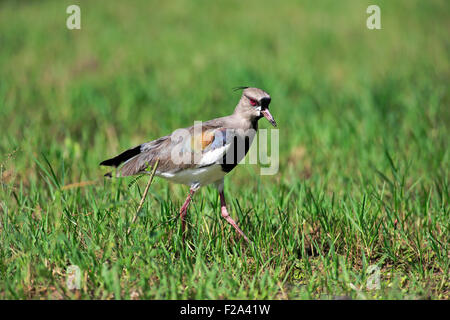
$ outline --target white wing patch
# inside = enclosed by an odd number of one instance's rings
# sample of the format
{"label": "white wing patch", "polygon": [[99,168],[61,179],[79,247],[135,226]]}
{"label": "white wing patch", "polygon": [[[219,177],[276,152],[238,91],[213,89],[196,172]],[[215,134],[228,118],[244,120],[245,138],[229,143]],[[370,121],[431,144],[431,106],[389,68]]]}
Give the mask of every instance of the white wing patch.
{"label": "white wing patch", "polygon": [[221,159],[225,154],[229,148],[231,144],[227,144],[227,145],[208,151],[203,154],[201,159],[199,163],[199,166],[203,166],[207,165],[212,164]]}

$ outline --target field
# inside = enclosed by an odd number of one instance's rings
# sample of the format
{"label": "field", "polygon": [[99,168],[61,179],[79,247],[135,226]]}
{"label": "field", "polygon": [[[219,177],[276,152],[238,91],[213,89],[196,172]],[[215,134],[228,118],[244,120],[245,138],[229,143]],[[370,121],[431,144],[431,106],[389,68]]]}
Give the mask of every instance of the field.
{"label": "field", "polygon": [[[331,1],[121,1],[1,1],[0,12],[0,299],[449,299],[449,208],[449,157],[450,3],[446,1]],[[193,124],[194,120],[206,120],[231,114],[239,98],[233,87],[246,85],[263,88],[272,95],[271,111],[279,125],[279,170],[276,175],[260,175],[260,165],[240,165],[224,180],[230,213],[253,242],[248,246],[220,216],[220,203],[214,187],[202,187],[188,213],[187,245],[183,246],[178,211],[189,189],[156,178],[136,223],[130,224],[148,179],[104,179],[99,163],[123,150]],[[66,29],[67,7],[73,3],[81,6],[81,30]],[[372,3],[381,6],[381,30],[368,30],[366,7]],[[68,267],[77,265],[81,273],[80,289],[71,290],[66,283]],[[270,129],[270,124],[262,118],[259,128]]]}

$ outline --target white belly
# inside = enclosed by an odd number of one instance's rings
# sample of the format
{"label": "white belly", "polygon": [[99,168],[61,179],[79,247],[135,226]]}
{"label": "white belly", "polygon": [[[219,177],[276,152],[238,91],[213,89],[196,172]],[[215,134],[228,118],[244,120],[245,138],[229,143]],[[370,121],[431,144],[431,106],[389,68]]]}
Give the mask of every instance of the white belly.
{"label": "white belly", "polygon": [[210,166],[202,168],[188,169],[184,170],[174,173],[167,173],[162,172],[160,173],[156,172],[156,175],[163,178],[175,183],[189,185],[199,184],[201,186],[207,185],[211,183],[215,182],[223,178],[226,173],[222,170],[221,165],[215,164]]}

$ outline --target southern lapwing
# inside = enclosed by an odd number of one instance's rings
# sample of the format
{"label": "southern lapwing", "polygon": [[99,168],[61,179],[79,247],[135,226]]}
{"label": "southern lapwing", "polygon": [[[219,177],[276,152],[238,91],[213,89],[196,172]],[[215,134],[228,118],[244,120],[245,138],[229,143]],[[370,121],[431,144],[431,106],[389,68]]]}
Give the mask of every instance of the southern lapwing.
{"label": "southern lapwing", "polygon": [[[269,110],[271,99],[270,95],[261,89],[248,87],[240,87],[236,89],[243,89],[242,95],[232,115],[203,122],[197,123],[188,128],[176,130],[171,134],[127,150],[113,158],[103,161],[100,165],[117,167],[122,166],[116,172],[117,177],[129,176],[148,172],[148,168],[152,166],[158,161],[155,175],[166,179],[172,182],[190,186],[190,191],[180,210],[183,235],[185,230],[185,217],[190,203],[195,192],[201,187],[212,183],[217,187],[220,197],[222,217],[231,224],[242,237],[248,242],[247,237],[232,218],[227,211],[224,193],[224,176],[232,170],[244,157],[248,151],[258,128],[258,120],[264,116],[274,127],[276,123]],[[111,173],[105,175],[111,176]]]}

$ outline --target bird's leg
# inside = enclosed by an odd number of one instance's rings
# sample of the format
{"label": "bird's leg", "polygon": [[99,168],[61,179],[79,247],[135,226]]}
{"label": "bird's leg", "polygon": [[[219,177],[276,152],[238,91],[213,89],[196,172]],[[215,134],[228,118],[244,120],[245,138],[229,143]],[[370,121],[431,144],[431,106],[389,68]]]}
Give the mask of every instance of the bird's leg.
{"label": "bird's leg", "polygon": [[187,197],[184,203],[180,209],[180,217],[182,224],[182,228],[183,240],[184,242],[185,224],[185,217],[187,213],[187,209],[189,205],[196,190],[197,189],[191,188]]}
{"label": "bird's leg", "polygon": [[221,205],[221,213],[223,218],[234,227],[239,234],[244,238],[246,242],[249,242],[249,240],[245,234],[243,232],[238,226],[234,220],[232,219],[227,210],[226,205],[225,198],[223,190],[219,192]]}

